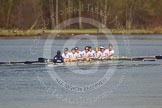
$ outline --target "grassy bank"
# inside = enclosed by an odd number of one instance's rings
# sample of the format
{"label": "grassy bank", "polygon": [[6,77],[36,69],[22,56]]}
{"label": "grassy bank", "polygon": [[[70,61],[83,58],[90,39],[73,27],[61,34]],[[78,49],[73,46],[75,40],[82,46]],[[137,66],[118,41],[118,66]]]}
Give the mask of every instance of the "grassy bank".
{"label": "grassy bank", "polygon": [[162,30],[159,30],[158,32],[154,30],[150,30],[134,29],[128,30],[114,29],[107,31],[102,30],[104,29],[80,29],[82,30],[78,29],[58,30],[44,30],[40,29],[39,31],[39,29],[35,30],[8,30],[0,29],[0,37],[14,37],[18,36],[27,37],[39,35],[55,34],[62,35],[68,35],[83,34],[104,34],[102,33],[111,34],[162,34]]}

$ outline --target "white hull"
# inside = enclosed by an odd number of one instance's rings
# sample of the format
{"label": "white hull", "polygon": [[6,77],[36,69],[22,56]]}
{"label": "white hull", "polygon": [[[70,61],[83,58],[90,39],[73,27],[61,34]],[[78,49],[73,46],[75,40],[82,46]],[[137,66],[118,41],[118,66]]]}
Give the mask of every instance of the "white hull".
{"label": "white hull", "polygon": [[95,62],[74,62],[60,63],[56,63],[58,64],[50,63],[46,65],[49,67],[53,67],[66,66],[93,66],[106,65],[113,65],[121,63],[120,61],[107,61],[105,62],[97,61]]}

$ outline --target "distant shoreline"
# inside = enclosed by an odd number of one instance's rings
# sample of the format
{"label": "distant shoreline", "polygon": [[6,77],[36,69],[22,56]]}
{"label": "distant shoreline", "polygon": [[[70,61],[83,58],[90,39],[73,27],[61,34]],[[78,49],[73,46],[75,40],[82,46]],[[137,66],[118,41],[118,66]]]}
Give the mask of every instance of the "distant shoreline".
{"label": "distant shoreline", "polygon": [[[48,35],[54,35],[56,39],[67,39],[75,35],[77,35],[84,34],[88,36],[89,35],[101,35],[105,34],[122,35],[141,35],[158,34],[162,34],[162,31],[158,31],[158,32],[153,30],[151,31],[152,30],[135,29],[128,30],[116,29],[112,29],[108,31],[103,32],[105,31],[102,29],[81,29],[83,30],[78,29],[74,29],[58,30],[44,30],[40,29],[34,30],[8,30],[0,29],[0,38],[7,39],[14,38],[12,39],[17,38],[35,38],[33,37],[37,36],[43,39],[47,38]],[[102,36],[101,39],[103,38]]]}

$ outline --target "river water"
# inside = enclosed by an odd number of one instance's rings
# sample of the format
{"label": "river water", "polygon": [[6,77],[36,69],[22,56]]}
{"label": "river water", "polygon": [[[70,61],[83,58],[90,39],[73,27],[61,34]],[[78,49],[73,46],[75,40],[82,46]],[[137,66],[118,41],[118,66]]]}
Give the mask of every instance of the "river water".
{"label": "river water", "polygon": [[[85,66],[55,67],[49,67],[45,65],[0,65],[0,107],[3,108],[105,108],[109,107],[114,108],[161,108],[162,106],[162,61],[158,60],[153,62],[147,61],[146,62],[138,61],[117,62],[112,62],[112,65],[92,66]],[[144,35],[146,39],[140,40],[138,39],[134,40],[130,40],[125,38],[121,40],[71,40],[42,40],[38,38],[32,39],[0,39],[0,62],[17,61],[24,61],[37,60],[37,58],[42,57],[51,58],[55,55],[57,50],[61,50],[65,47],[71,48],[77,45],[82,50],[86,45],[99,46],[104,45],[106,48],[108,43],[113,43],[116,56],[151,56],[158,55],[162,54],[162,35],[153,36],[157,39],[148,39],[154,35]]]}

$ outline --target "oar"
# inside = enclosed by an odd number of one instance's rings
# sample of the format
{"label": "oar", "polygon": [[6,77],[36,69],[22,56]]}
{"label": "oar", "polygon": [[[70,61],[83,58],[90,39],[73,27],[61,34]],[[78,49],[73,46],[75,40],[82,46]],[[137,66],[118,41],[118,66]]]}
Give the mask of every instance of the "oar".
{"label": "oar", "polygon": [[162,55],[158,56],[155,56],[156,59],[162,59]]}
{"label": "oar", "polygon": [[111,58],[100,59],[96,58],[91,58],[91,60],[103,61],[104,60],[112,60],[125,61],[155,61],[155,59],[146,59],[143,57],[113,57]]}
{"label": "oar", "polygon": [[145,59],[142,61],[157,61],[154,59]]}
{"label": "oar", "polygon": [[0,66],[1,65],[14,64],[29,64],[38,63],[38,61],[26,61],[24,62],[0,62]]}
{"label": "oar", "polygon": [[162,55],[158,56],[145,56],[143,57],[145,61],[146,60],[161,60],[162,59]]}
{"label": "oar", "polygon": [[[145,59],[141,57],[137,57],[131,58],[133,57],[127,58],[128,57],[124,58],[120,57],[122,58],[118,58],[117,60],[123,60],[128,61],[126,60],[131,61],[141,61]],[[110,58],[109,60],[113,60],[113,57],[112,59]]]}
{"label": "oar", "polygon": [[1,65],[6,64],[22,64],[26,62],[0,62]]}
{"label": "oar", "polygon": [[47,60],[46,58],[38,58],[38,62],[40,62],[44,63],[46,59]]}
{"label": "oar", "polygon": [[0,65],[7,64],[9,64],[9,62],[0,62]]}
{"label": "oar", "polygon": [[144,59],[145,58],[135,58],[121,57],[115,57],[113,58],[106,58],[102,59],[94,58],[90,58],[93,60],[103,61],[104,60],[118,60],[131,61],[140,61]]}
{"label": "oar", "polygon": [[53,59],[41,58],[42,57],[38,58],[38,62],[42,63],[51,62],[53,61]]}
{"label": "oar", "polygon": [[39,63],[39,61],[25,61],[24,64],[28,64]]}

